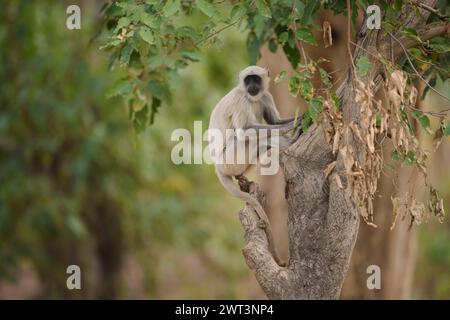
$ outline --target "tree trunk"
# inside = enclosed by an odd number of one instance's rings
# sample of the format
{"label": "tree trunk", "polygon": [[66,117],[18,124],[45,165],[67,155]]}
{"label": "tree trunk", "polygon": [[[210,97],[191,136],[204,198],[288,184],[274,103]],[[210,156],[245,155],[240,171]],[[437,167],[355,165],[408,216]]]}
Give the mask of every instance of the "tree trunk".
{"label": "tree trunk", "polygon": [[351,252],[355,243],[359,222],[359,216],[344,192],[346,177],[341,174],[340,179],[344,186],[339,186],[336,171],[325,177],[324,170],[334,157],[331,148],[325,141],[321,129],[314,125],[281,156],[281,162],[286,179],[286,196],[289,206],[288,227],[289,231],[290,257],[288,267],[284,268],[277,265],[267,249],[267,242],[264,231],[258,227],[257,218],[252,208],[248,206],[241,211],[241,221],[246,231],[246,246],[243,251],[249,265],[255,272],[258,281],[270,299],[337,299],[347,272]]}
{"label": "tree trunk", "polygon": [[[248,205],[242,210],[240,216],[245,232],[246,245],[243,252],[247,262],[267,296],[273,299],[338,299],[346,276],[359,225],[359,213],[349,196],[346,171],[342,154],[334,155],[324,136],[323,130],[318,125],[313,125],[285,152],[281,154],[281,163],[286,181],[286,197],[289,209],[288,220],[289,244],[290,257],[287,267],[277,266],[267,247],[267,241],[264,231],[258,227],[258,219],[253,209]],[[345,127],[351,123],[360,124],[360,105],[356,102],[354,92],[355,78],[349,71],[345,80],[337,91],[343,112],[343,123]],[[368,32],[363,23],[363,28],[358,34],[357,45],[368,50],[376,50],[387,57],[390,52],[386,35]],[[373,81],[375,90],[380,87],[382,80],[382,66],[379,61],[372,59],[372,69],[369,75],[360,79],[367,84]],[[424,24],[427,16],[427,11],[416,17],[407,12],[398,16],[407,26],[416,28]],[[363,144],[350,136],[346,136],[346,143],[352,146],[355,151],[355,158],[360,163],[364,163]],[[428,37],[432,35],[445,33],[445,24],[417,29],[420,36]],[[328,176],[324,172],[328,165],[335,160],[337,164]],[[265,197],[256,185],[254,192],[262,202]],[[357,49],[354,53],[355,60],[362,55],[362,50]],[[406,46],[413,46],[407,39],[403,39]],[[395,59],[402,54],[394,50]],[[432,6],[434,1],[426,1]],[[431,33],[429,28],[436,28]]]}

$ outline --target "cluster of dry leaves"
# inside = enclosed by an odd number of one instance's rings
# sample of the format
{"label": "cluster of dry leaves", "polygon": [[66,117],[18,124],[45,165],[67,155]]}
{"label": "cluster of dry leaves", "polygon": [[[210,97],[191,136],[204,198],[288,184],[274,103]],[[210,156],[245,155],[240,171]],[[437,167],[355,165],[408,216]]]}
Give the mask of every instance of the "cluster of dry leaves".
{"label": "cluster of dry leaves", "polygon": [[[348,124],[344,123],[342,113],[326,101],[324,105],[324,111],[320,119],[321,125],[324,129],[326,139],[332,146],[333,154],[342,158],[347,179],[346,186],[352,200],[359,210],[363,219],[370,225],[377,227],[373,222],[373,200],[376,194],[378,180],[382,171],[383,160],[381,147],[386,138],[390,140],[399,158],[410,165],[415,165],[423,175],[426,182],[426,163],[427,154],[421,147],[413,131],[405,109],[409,108],[413,111],[417,98],[417,91],[415,87],[408,84],[405,72],[396,70],[390,74],[385,87],[387,102],[383,105],[381,101],[374,98],[374,90],[375,86],[373,82],[367,84],[356,78],[355,95],[355,101],[358,105],[359,114],[357,116],[358,122],[352,121]],[[404,219],[410,215],[411,222],[422,223],[432,212],[441,221],[444,215],[443,201],[439,198],[435,189],[430,186],[430,196],[427,206],[423,203],[416,200],[411,192],[392,198],[394,217],[393,228],[398,217]],[[325,171],[326,176],[335,169],[336,161],[329,165]],[[338,185],[342,186],[339,176],[335,175]]]}

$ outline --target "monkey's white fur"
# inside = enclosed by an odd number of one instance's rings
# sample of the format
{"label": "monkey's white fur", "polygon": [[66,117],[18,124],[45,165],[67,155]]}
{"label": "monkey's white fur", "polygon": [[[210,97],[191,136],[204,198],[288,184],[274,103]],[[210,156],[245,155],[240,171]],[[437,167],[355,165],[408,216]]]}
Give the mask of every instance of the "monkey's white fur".
{"label": "monkey's white fur", "polygon": [[[268,74],[268,70],[257,66],[249,66],[240,72],[239,77],[239,84],[221,99],[212,112],[210,119],[209,129],[217,129],[221,132],[223,139],[215,141],[209,137],[210,149],[219,150],[219,155],[211,155],[214,157],[223,157],[228,153],[236,152],[236,148],[230,145],[231,139],[225,139],[227,129],[277,129],[290,127],[293,120],[281,120],[272,96],[268,90],[270,79]],[[269,247],[276,261],[280,264],[282,264],[275,251],[269,222],[266,214],[259,201],[248,193],[241,191],[233,182],[232,177],[240,176],[246,173],[252,165],[250,160],[261,155],[257,149],[248,150],[251,145],[247,138],[245,152],[245,163],[216,163],[215,166],[217,176],[224,187],[233,195],[241,199],[251,205],[256,211],[259,217],[264,223],[265,228],[269,243]],[[244,82],[244,78],[251,75],[261,77],[261,90],[254,96],[250,95]],[[285,136],[280,136],[283,142],[287,142]],[[276,146],[270,145],[271,148],[280,147],[280,145]],[[233,139],[240,139],[236,135]],[[213,143],[215,147],[211,148]],[[217,143],[221,143],[218,147]]]}

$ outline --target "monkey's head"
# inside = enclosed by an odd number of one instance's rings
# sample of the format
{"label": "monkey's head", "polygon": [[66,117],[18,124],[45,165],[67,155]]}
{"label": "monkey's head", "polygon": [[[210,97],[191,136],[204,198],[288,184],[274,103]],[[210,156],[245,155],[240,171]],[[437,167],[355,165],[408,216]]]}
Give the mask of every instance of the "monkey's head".
{"label": "monkey's head", "polygon": [[239,77],[239,85],[251,100],[256,100],[260,99],[263,94],[268,88],[270,79],[268,70],[264,68],[257,66],[249,66],[240,72]]}

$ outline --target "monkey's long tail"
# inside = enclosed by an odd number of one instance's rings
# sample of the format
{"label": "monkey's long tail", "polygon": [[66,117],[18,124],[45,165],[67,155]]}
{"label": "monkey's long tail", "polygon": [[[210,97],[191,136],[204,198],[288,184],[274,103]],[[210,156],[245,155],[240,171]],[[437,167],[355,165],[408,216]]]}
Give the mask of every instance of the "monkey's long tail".
{"label": "monkey's long tail", "polygon": [[259,201],[248,193],[242,191],[234,184],[231,176],[224,175],[220,171],[216,170],[216,173],[221,183],[233,196],[237,197],[246,202],[254,208],[259,218],[264,223],[264,229],[268,239],[269,249],[273,256],[276,262],[281,266],[285,266],[285,264],[279,257],[275,249],[274,243],[273,236],[268,218],[262,206]]}

